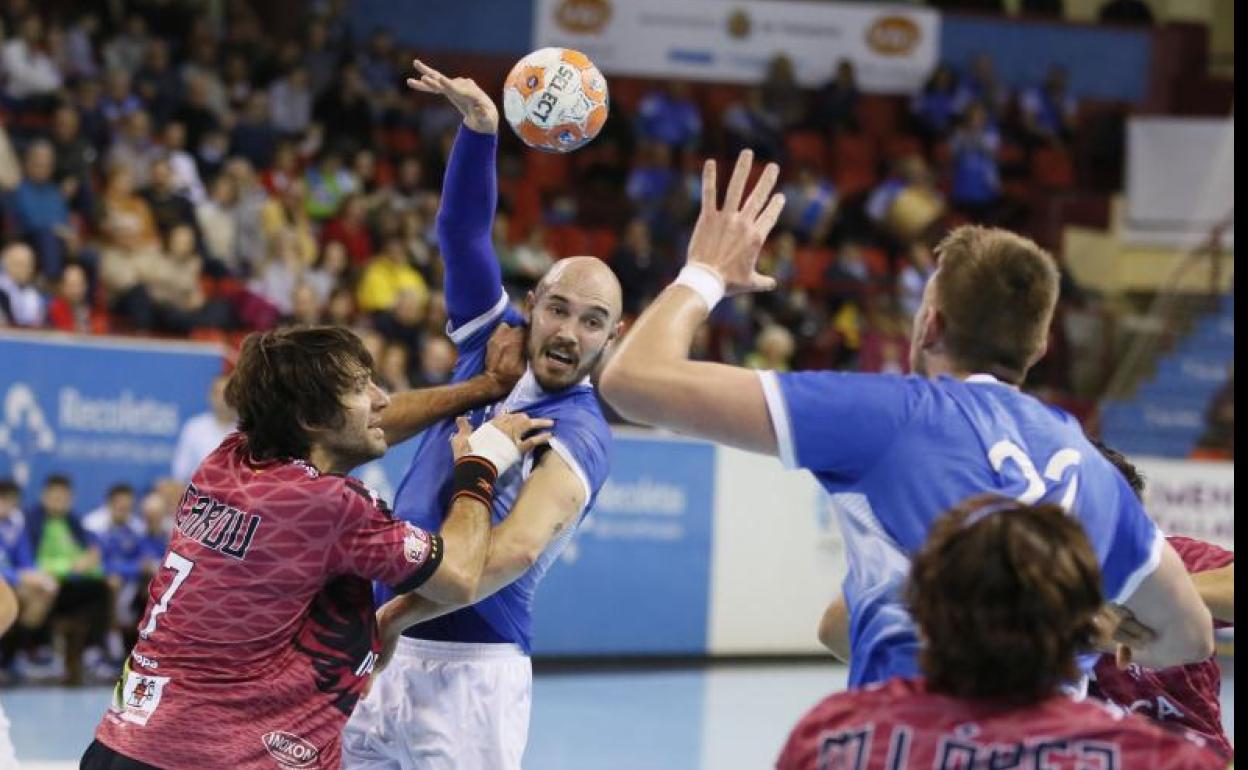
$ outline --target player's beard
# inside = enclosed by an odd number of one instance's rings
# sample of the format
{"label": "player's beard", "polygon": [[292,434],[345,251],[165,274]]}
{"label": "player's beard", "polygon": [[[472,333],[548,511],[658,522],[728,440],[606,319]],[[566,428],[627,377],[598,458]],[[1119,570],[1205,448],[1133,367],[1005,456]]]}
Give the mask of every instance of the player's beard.
{"label": "player's beard", "polygon": [[544,343],[539,345],[534,343],[529,346],[528,357],[538,383],[544,390],[549,392],[561,390],[577,384],[596,368],[606,350],[605,346],[588,357],[578,356],[576,365],[570,372],[557,374],[554,378],[542,372],[548,371],[545,361],[546,353],[551,350],[560,351],[559,347]]}

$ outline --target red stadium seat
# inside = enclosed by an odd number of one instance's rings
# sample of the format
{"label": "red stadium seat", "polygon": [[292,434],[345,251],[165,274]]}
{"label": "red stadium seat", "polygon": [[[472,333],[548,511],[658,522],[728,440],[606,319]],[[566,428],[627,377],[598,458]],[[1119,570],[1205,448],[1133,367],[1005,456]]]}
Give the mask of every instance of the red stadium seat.
{"label": "red stadium seat", "polygon": [[1052,189],[1073,187],[1075,182],[1075,175],[1072,161],[1068,153],[1061,149],[1046,147],[1036,149],[1033,153],[1031,164],[1031,175],[1035,182],[1042,187]]}
{"label": "red stadium seat", "polygon": [[904,106],[901,98],[881,95],[863,95],[859,101],[858,110],[859,123],[863,133],[878,140],[892,136],[898,129],[898,116],[902,113]]}
{"label": "red stadium seat", "polygon": [[589,241],[586,253],[599,258],[605,261],[609,261],[618,241],[618,236],[615,230],[610,228],[597,228],[588,231]]}
{"label": "red stadium seat", "polygon": [[526,179],[536,185],[539,190],[543,191],[562,188],[567,186],[569,179],[569,157],[565,154],[543,152],[534,150],[525,153],[525,171]]}
{"label": "red stadium seat", "polygon": [[699,85],[700,102],[703,110],[704,124],[708,125],[718,123],[720,116],[732,105],[743,100],[744,96],[744,90],[741,86],[715,83]]}
{"label": "red stadium seat", "polygon": [[546,233],[546,245],[557,259],[588,254],[590,245],[590,237],[587,230],[573,225],[558,225],[549,228]]}
{"label": "red stadium seat", "polygon": [[789,133],[786,137],[786,147],[787,151],[786,166],[794,167],[809,166],[821,173],[825,170],[828,151],[827,144],[823,136],[813,131],[797,131]]}
{"label": "red stadium seat", "polygon": [[826,272],[835,258],[834,252],[830,249],[817,247],[803,247],[796,251],[794,264],[795,266],[794,285],[812,292],[818,292],[823,285]]}
{"label": "red stadium seat", "polygon": [[918,138],[908,134],[899,134],[884,138],[881,142],[882,157],[890,161],[902,158],[923,155],[923,147],[921,142]]}
{"label": "red stadium seat", "polygon": [[609,80],[608,87],[609,100],[612,107],[622,108],[629,113],[633,113],[640,102],[645,93],[652,89],[647,82],[634,78],[616,77]]}

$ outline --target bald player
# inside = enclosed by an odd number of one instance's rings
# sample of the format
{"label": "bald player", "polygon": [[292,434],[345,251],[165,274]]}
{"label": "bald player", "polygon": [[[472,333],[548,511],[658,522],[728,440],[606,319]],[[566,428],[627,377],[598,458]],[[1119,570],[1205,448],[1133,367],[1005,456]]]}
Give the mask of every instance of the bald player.
{"label": "bald player", "polygon": [[[535,452],[497,479],[492,510],[492,540],[475,605],[458,606],[400,597],[384,605],[378,614],[383,640],[382,671],[344,731],[344,767],[350,770],[519,770],[526,742],[532,681],[530,662],[532,605],[537,585],[572,536],[608,475],[611,436],[589,377],[620,332],[621,288],[610,268],[594,257],[574,257],[557,262],[525,299],[523,314],[509,304],[491,239],[496,190],[497,109],[486,94],[468,78],[450,79],[417,62],[420,78],[407,81],[414,90],[444,96],[465,116],[448,163],[436,229],[445,265],[445,290],[450,336],[460,353],[452,379],[459,381],[482,372],[486,341],[499,324],[528,324],[527,370],[507,397],[467,414],[474,427],[502,411],[523,411],[531,417],[554,419],[553,438],[543,452]],[[425,432],[395,499],[395,515],[416,524],[440,524],[454,466],[447,449],[455,421],[447,419]],[[401,414],[391,412],[388,427],[402,434]]]}

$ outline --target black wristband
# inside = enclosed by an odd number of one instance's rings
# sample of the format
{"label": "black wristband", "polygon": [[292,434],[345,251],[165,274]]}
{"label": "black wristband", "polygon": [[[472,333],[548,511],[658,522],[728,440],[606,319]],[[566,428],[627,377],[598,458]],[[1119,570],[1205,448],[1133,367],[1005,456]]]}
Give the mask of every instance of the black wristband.
{"label": "black wristband", "polygon": [[453,482],[451,498],[452,504],[459,496],[467,496],[477,500],[488,508],[492,504],[498,472],[494,465],[487,459],[474,455],[468,455],[457,460],[454,466]]}

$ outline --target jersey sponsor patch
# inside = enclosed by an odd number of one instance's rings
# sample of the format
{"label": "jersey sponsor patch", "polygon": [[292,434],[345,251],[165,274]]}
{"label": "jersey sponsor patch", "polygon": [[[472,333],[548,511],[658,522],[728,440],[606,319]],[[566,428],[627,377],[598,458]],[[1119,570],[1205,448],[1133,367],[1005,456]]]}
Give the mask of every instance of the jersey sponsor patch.
{"label": "jersey sponsor patch", "polygon": [[262,736],[261,740],[265,748],[283,770],[297,770],[316,767],[319,762],[319,749],[306,740],[296,735],[283,731],[272,731]]}
{"label": "jersey sponsor patch", "polygon": [[127,666],[124,672],[124,677],[119,683],[119,691],[115,693],[114,706],[120,719],[142,726],[146,725],[160,703],[164,688],[170,680],[170,677],[153,676],[134,672]]}
{"label": "jersey sponsor patch", "polygon": [[404,539],[404,555],[408,562],[416,564],[423,563],[427,558],[431,545],[429,534],[408,523],[406,527],[406,533]]}

